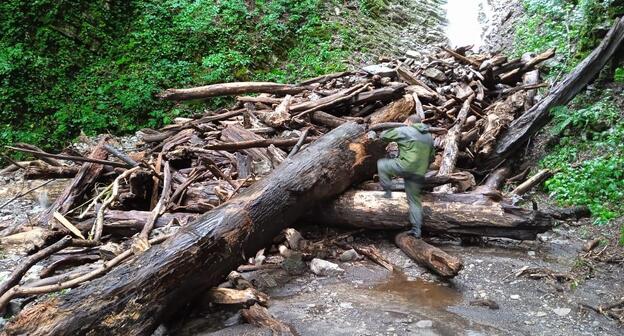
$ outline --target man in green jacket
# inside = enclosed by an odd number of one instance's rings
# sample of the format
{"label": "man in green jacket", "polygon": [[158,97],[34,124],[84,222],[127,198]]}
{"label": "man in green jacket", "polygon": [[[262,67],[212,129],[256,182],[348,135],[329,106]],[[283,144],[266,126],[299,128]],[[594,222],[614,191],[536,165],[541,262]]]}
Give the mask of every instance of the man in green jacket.
{"label": "man in green jacket", "polygon": [[386,192],[386,197],[391,197],[392,177],[403,177],[409,208],[409,219],[412,226],[410,233],[416,237],[421,237],[422,215],[422,207],[420,197],[422,186],[424,182],[424,176],[427,170],[431,160],[433,152],[433,140],[427,126],[421,123],[421,118],[417,115],[413,115],[404,120],[406,125],[384,131],[381,135],[382,140],[386,142],[395,142],[399,150],[399,157],[395,159],[390,159],[386,158],[378,160],[377,164],[380,183]]}

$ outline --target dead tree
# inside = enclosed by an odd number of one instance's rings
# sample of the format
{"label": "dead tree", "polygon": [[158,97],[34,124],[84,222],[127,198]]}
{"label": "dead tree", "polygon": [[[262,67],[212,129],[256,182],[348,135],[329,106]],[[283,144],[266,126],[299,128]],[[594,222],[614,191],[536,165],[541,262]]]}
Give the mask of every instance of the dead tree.
{"label": "dead tree", "polygon": [[[535,239],[537,234],[544,232],[552,228],[552,218],[542,212],[517,207],[494,201],[484,195],[475,193],[451,194],[431,193],[423,195],[423,232],[431,233],[484,236],[489,237],[503,237],[524,240],[530,240]],[[350,191],[343,194],[336,200],[325,205],[315,213],[315,222],[331,225],[338,225],[370,229],[392,229],[401,230],[408,229],[411,225],[408,219],[408,207],[405,193],[393,192],[391,200],[383,197],[383,192],[371,191]]]}
{"label": "dead tree", "polygon": [[613,55],[624,40],[624,20],[616,19],[613,26],[596,49],[588,56],[569,74],[541,101],[510,124],[508,129],[500,139],[493,154],[488,163],[494,166],[504,158],[512,153],[545,125],[551,118],[550,111],[553,107],[567,104],[572,99],[595,78],[600,71]]}
{"label": "dead tree", "polygon": [[361,181],[373,173],[375,156],[370,152],[378,146],[365,138],[365,127],[349,122],[325,135],[238,196],[186,226],[160,246],[154,246],[127,264],[117,267],[107,275],[75,289],[69,294],[49,299],[24,309],[5,329],[5,335],[150,335],[160,323],[194,298],[198,292],[218,285],[229,272],[258,250],[271,243],[274,236],[297,220],[310,206],[339,194],[355,182]]}

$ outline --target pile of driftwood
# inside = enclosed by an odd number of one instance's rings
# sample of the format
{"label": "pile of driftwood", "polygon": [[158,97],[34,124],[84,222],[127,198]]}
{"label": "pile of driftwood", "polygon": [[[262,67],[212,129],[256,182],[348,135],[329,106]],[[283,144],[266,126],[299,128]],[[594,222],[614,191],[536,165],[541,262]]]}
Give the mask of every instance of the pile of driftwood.
{"label": "pile of driftwood", "polygon": [[[419,114],[430,127],[435,140],[436,156],[427,175],[424,199],[424,232],[428,234],[535,239],[537,234],[552,228],[552,219],[578,215],[578,211],[552,213],[514,206],[515,200],[548,175],[548,170],[526,179],[526,170],[510,177],[517,168],[510,156],[548,120],[549,107],[566,103],[598,73],[624,37],[624,25],[617,22],[600,46],[578,68],[536,104],[536,89],[547,85],[539,82],[539,64],[553,56],[554,50],[513,60],[500,55],[475,55],[465,49],[443,49],[420,60],[403,59],[363,68],[359,71],[329,74],[294,85],[252,82],[219,84],[187,89],[168,89],[157,98],[177,101],[205,99],[218,96],[237,96],[232,109],[207,112],[198,118],[180,119],[159,130],[144,130],[139,134],[145,146],[136,152],[122,153],[103,136],[88,156],[54,155],[24,144],[11,148],[42,159],[32,166],[17,162],[12,169],[25,168],[27,178],[73,177],[61,196],[33,222],[23,224],[45,231],[39,251],[25,259],[1,287],[0,306],[4,307],[11,299],[81,286],[66,294],[25,308],[6,329],[7,334],[29,333],[33,335],[103,333],[148,334],[196,296],[197,291],[217,286],[227,275],[261,250],[270,247],[281,232],[296,222],[373,229],[407,229],[407,203],[399,180],[391,199],[383,198],[378,184],[373,181],[376,160],[387,154],[385,148],[373,131],[395,126],[413,113]],[[443,276],[452,277],[462,268],[461,260],[409,235],[398,234],[395,243],[412,258]],[[21,278],[32,265],[70,247],[76,250],[48,265],[35,283],[20,284]],[[382,265],[388,263],[373,248],[360,248],[360,252]],[[502,192],[504,184],[516,184],[511,192]],[[63,273],[67,266],[91,264]],[[2,241],[16,241],[15,234]]]}

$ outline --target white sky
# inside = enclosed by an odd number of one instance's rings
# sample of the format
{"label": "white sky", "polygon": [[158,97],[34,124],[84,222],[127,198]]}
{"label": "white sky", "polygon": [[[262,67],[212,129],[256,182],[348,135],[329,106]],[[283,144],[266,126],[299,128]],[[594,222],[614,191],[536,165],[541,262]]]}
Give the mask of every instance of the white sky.
{"label": "white sky", "polygon": [[482,31],[482,27],[478,20],[479,8],[480,3],[487,11],[488,5],[486,0],[448,0],[446,5],[448,25],[446,28],[446,32],[452,47],[456,47],[473,44],[475,45],[475,50],[479,48],[482,42],[481,37]]}

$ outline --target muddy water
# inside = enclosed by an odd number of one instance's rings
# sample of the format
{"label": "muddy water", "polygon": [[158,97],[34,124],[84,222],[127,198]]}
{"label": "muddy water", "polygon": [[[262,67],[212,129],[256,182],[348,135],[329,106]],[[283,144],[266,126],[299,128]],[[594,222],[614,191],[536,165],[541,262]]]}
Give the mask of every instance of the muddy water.
{"label": "muddy water", "polygon": [[373,287],[373,291],[382,293],[393,299],[409,302],[412,305],[417,305],[424,308],[441,309],[461,303],[463,296],[459,290],[438,283],[428,282],[420,278],[410,279],[402,272],[397,271],[392,274],[389,279]]}

